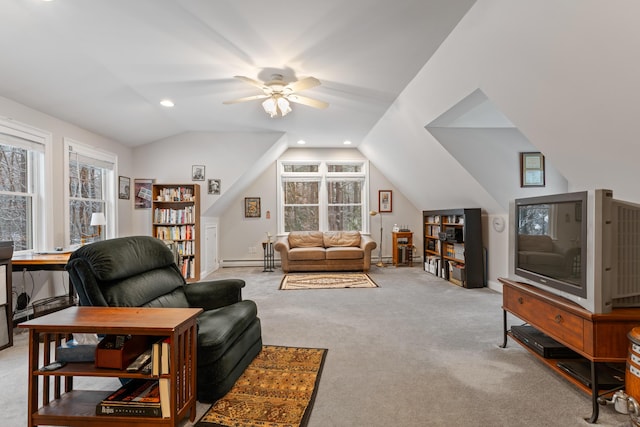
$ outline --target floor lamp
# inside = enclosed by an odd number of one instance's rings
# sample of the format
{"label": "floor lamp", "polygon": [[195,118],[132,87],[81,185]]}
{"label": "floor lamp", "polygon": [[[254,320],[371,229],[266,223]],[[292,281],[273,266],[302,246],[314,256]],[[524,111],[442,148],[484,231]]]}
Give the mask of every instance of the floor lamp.
{"label": "floor lamp", "polygon": [[[375,264],[379,267],[384,267],[384,265],[382,261],[382,246],[383,230],[382,221],[382,217],[380,214],[380,238],[379,255],[379,259],[377,264]],[[374,216],[379,215],[379,212],[375,211],[371,210],[373,211],[370,211],[370,216]]]}

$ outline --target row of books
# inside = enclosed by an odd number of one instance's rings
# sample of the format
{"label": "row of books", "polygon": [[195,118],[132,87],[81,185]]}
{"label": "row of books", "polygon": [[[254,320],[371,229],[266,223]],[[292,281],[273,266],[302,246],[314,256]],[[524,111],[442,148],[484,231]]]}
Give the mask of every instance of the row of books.
{"label": "row of books", "polygon": [[457,244],[449,244],[445,245],[445,252],[446,256],[457,259],[464,260],[465,256],[464,255],[464,245],[455,243]]}
{"label": "row of books", "polygon": [[[143,417],[166,418],[170,417],[170,378],[161,377],[157,379],[133,379],[112,393],[96,405],[96,414],[108,416],[139,416]],[[147,363],[151,364],[151,375],[157,376],[170,373],[170,342],[167,337],[153,344],[151,350],[151,360]]]}
{"label": "row of books", "polygon": [[194,210],[194,206],[188,206],[182,209],[162,208],[156,208],[154,211],[154,216],[153,221],[157,224],[180,224],[191,223],[195,222]]}
{"label": "row of books", "polygon": [[427,241],[427,245],[426,249],[429,251],[434,252],[439,254],[441,251],[441,241],[432,239],[428,239]]}
{"label": "row of books", "polygon": [[185,279],[196,278],[195,264],[196,265],[194,258],[181,258],[179,262],[178,266],[182,274]]}
{"label": "row of books", "polygon": [[429,255],[425,257],[425,271],[435,275],[438,277],[445,278],[446,276],[445,266],[444,266],[440,257],[436,256]]}
{"label": "row of books", "polygon": [[[195,226],[191,225],[183,225],[181,226],[168,226],[156,227],[156,237],[162,240],[192,240],[195,236]],[[187,246],[183,247],[183,252],[178,253],[185,254],[193,255],[193,242],[185,242],[188,243],[192,243],[191,247]]]}
{"label": "row of books", "polygon": [[441,230],[439,225],[427,225],[426,228],[425,232],[426,236],[430,236],[437,237],[440,230]]}
{"label": "row of books", "polygon": [[157,197],[159,201],[193,201],[193,189],[188,187],[174,187],[170,188],[165,188],[159,189]]}

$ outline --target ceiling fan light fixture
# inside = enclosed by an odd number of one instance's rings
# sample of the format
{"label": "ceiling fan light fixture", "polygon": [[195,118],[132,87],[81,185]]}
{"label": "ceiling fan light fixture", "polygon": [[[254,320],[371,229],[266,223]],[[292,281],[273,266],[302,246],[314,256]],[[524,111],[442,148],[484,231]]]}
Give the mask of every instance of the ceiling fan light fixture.
{"label": "ceiling fan light fixture", "polygon": [[283,117],[292,111],[289,102],[286,98],[277,95],[273,95],[265,100],[262,104],[265,111],[269,114],[271,118],[277,117],[279,115]]}
{"label": "ceiling fan light fixture", "polygon": [[277,116],[277,105],[275,99],[272,97],[268,97],[262,104],[263,107],[266,113],[267,112],[272,118],[276,116]]}
{"label": "ceiling fan light fixture", "polygon": [[289,102],[286,98],[282,97],[278,97],[277,102],[278,107],[282,116],[284,117],[287,114],[292,111]]}

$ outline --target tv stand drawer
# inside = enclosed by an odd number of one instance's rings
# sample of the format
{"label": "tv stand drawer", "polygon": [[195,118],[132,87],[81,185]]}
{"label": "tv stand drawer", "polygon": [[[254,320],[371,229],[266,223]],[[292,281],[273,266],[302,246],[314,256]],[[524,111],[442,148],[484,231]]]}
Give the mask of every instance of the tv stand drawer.
{"label": "tv stand drawer", "polygon": [[518,289],[511,287],[503,287],[503,308],[555,339],[579,351],[583,351],[584,337],[584,319],[577,315],[552,304],[547,300],[534,294]]}

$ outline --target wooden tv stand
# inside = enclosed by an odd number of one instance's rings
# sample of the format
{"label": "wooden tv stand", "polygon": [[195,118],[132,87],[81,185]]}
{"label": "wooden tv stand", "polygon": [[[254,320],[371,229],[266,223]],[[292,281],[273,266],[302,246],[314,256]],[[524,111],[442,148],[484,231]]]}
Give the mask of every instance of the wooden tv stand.
{"label": "wooden tv stand", "polygon": [[629,342],[627,336],[629,331],[640,324],[640,309],[631,308],[615,309],[609,314],[594,314],[571,301],[530,285],[502,278],[497,279],[503,284],[503,343],[501,347],[506,347],[508,335],[528,350],[528,347],[511,335],[507,323],[507,312],[511,313],[562,344],[577,352],[591,363],[591,389],[584,385],[557,366],[558,359],[545,358],[530,350],[538,359],[592,397],[592,413],[588,421],[592,423],[596,422],[599,414],[597,372],[597,363],[616,362],[626,363]]}

